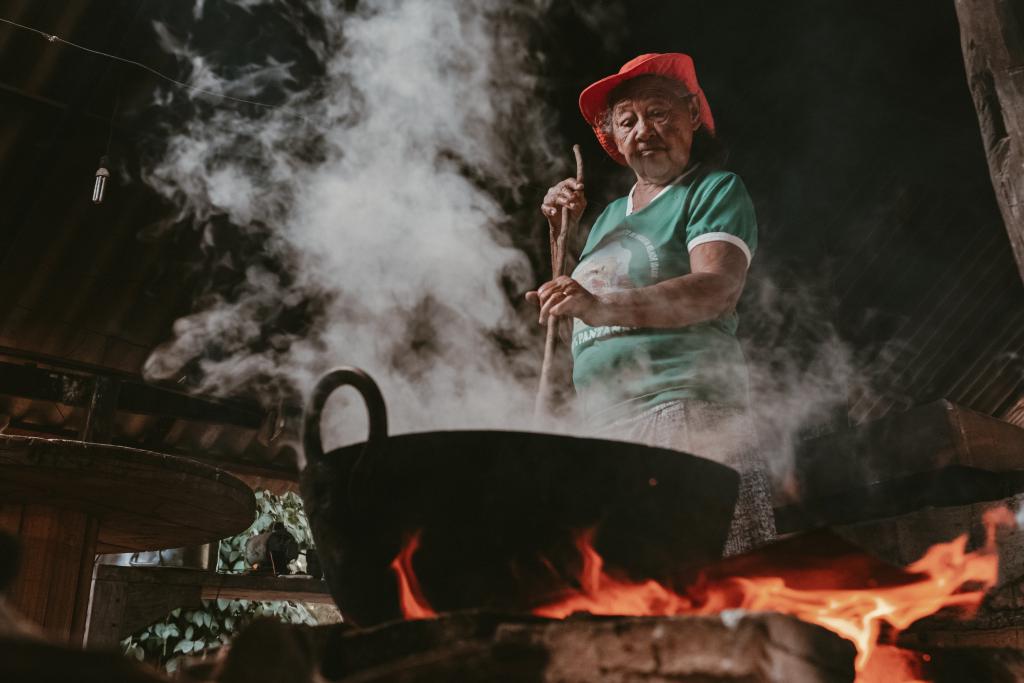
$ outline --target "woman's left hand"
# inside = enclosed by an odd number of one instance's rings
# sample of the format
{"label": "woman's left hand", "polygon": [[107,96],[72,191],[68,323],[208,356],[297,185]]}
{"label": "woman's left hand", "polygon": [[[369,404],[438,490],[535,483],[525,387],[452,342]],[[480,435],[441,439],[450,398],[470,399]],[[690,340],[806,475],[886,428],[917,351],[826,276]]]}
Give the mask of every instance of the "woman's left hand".
{"label": "woman's left hand", "polygon": [[540,306],[539,324],[546,324],[549,317],[558,317],[567,316],[577,318],[588,324],[593,324],[595,316],[600,308],[601,304],[598,298],[579,283],[568,276],[563,275],[543,284],[535,291],[527,292],[526,299]]}

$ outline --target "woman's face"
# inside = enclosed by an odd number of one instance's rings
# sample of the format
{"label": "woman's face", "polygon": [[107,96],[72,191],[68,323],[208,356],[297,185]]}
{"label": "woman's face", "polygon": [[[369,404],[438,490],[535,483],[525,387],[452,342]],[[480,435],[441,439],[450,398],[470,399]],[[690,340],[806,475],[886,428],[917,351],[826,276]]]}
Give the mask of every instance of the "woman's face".
{"label": "woman's face", "polygon": [[700,124],[694,98],[683,98],[662,86],[652,85],[648,87],[639,87],[616,102],[611,109],[611,121],[613,137],[618,150],[624,157],[639,179],[658,184],[668,183],[684,171],[689,162],[694,133]]}

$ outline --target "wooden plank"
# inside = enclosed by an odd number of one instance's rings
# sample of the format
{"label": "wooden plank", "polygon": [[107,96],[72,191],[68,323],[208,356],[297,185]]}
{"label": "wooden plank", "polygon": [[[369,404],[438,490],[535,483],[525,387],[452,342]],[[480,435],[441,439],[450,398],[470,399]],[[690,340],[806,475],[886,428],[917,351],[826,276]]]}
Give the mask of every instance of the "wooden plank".
{"label": "wooden plank", "polygon": [[1020,272],[1024,278],[1024,10],[1019,0],[956,0],[956,9],[961,29],[961,43],[970,91],[977,111],[988,164],[996,196]]}
{"label": "wooden plank", "polygon": [[96,525],[87,513],[67,510],[39,504],[24,505],[19,535],[22,558],[18,575],[12,583],[10,594],[11,602],[19,612],[60,640],[68,640],[71,636],[76,613],[83,599],[78,591],[86,589],[87,584],[81,576],[85,557],[92,557]]}
{"label": "wooden plank", "polygon": [[88,625],[84,643],[91,649],[116,648],[121,639],[153,622],[178,607],[199,607],[201,598],[201,586],[196,585],[165,583],[141,580],[135,572],[143,568],[96,565],[88,613]]}
{"label": "wooden plank", "polygon": [[175,567],[128,567],[116,565],[98,565],[94,574],[96,581],[114,581],[129,584],[144,584],[163,588],[171,586],[199,586],[203,599],[241,599],[270,601],[279,600],[290,600],[303,602],[332,603],[326,582],[306,576],[284,576],[278,577],[262,574],[230,574]]}
{"label": "wooden plank", "polygon": [[286,600],[327,604],[334,604],[325,582],[308,577],[277,577],[262,575],[221,574],[201,570],[169,567],[131,567],[103,564],[95,566],[89,612],[89,624],[86,642],[89,647],[113,647],[121,639],[178,607],[196,607],[202,599],[239,599],[265,601]]}
{"label": "wooden plank", "polygon": [[14,396],[75,406],[86,406],[95,398],[93,377],[118,384],[117,392],[110,392],[105,387],[106,399],[117,410],[136,414],[168,416],[194,422],[231,425],[258,431],[265,418],[264,411],[256,405],[237,400],[199,397],[164,387],[159,387],[143,383],[130,373],[116,375],[108,368],[84,364],[76,364],[69,359],[0,346],[0,354],[27,359],[60,367],[79,366],[77,372],[0,362],[0,393]]}
{"label": "wooden plank", "polygon": [[217,580],[206,583],[202,588],[202,598],[207,599],[241,599],[271,601],[286,600],[326,604],[334,604],[326,585],[322,580],[310,578],[263,577],[219,574]]}
{"label": "wooden plank", "polygon": [[39,625],[44,624],[46,613],[46,605],[49,594],[50,569],[54,562],[54,547],[49,543],[54,534],[56,510],[51,510],[49,515],[43,506],[35,505],[26,505],[23,514],[21,530],[19,534],[21,557],[18,575],[12,584],[11,593],[12,604],[28,619]]}
{"label": "wooden plank", "polygon": [[61,509],[50,517],[56,522],[55,527],[51,529],[52,536],[49,542],[53,548],[51,564],[48,568],[48,584],[49,597],[47,601],[43,626],[52,632],[60,635],[62,640],[69,639],[71,634],[71,627],[78,598],[77,593],[80,583],[79,579],[86,536],[90,523],[86,514],[78,511]]}
{"label": "wooden plank", "polygon": [[[128,600],[128,585],[122,582],[100,580],[93,578],[87,615],[87,624],[83,644],[90,649],[110,649],[116,647],[121,638],[123,627],[125,606]],[[104,565],[96,565],[96,570]]]}

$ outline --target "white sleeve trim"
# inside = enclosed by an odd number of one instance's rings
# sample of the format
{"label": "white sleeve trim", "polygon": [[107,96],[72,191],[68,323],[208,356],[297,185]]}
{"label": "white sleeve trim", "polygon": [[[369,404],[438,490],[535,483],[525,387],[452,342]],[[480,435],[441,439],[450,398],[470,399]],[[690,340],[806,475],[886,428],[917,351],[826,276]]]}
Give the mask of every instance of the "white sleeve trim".
{"label": "white sleeve trim", "polygon": [[730,243],[740,248],[746,257],[748,269],[752,260],[752,254],[749,247],[743,239],[735,235],[724,232],[713,232],[697,236],[687,244],[688,251],[691,251],[697,246],[701,244],[718,241],[722,241]]}

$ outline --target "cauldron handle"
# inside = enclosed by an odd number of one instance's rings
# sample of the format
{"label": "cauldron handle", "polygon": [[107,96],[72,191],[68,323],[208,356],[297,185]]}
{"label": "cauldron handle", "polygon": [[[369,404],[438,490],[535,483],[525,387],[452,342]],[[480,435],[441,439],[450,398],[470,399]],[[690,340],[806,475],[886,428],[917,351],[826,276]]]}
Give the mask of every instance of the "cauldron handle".
{"label": "cauldron handle", "polygon": [[344,386],[352,386],[361,394],[367,409],[369,421],[369,430],[366,443],[351,471],[349,482],[349,492],[359,491],[359,485],[365,481],[388,436],[386,407],[380,389],[370,376],[359,368],[345,366],[333,369],[318,381],[306,405],[303,426],[303,446],[306,457],[310,462],[321,462],[324,458],[320,425],[323,408],[327,399],[333,391]]}

